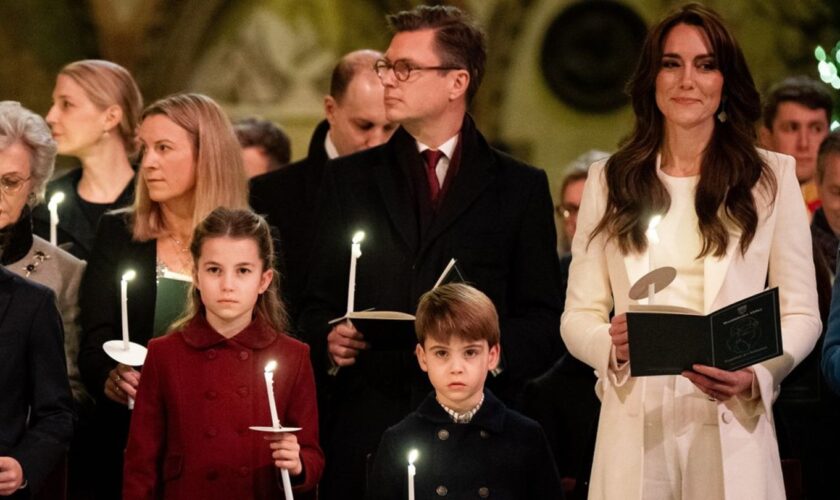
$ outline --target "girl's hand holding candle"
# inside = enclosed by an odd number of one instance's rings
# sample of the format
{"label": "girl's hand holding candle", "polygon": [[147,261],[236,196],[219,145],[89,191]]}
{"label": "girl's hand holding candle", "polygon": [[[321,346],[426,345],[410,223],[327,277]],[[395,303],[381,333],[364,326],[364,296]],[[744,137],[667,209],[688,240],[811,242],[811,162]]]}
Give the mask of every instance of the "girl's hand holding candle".
{"label": "girl's hand holding candle", "polygon": [[270,446],[275,466],[280,469],[287,469],[292,476],[297,476],[301,474],[303,470],[302,463],[300,459],[300,447],[296,435],[292,433],[279,433],[266,436],[266,439],[270,441]]}

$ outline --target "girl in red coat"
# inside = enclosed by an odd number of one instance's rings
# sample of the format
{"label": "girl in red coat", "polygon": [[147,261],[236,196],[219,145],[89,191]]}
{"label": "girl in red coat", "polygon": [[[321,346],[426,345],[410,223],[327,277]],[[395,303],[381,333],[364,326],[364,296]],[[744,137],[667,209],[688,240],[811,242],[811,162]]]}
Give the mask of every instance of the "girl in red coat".
{"label": "girl in red coat", "polygon": [[[194,282],[187,315],[173,326],[173,332],[150,342],[132,419],[125,457],[123,493],[124,499],[179,498],[227,499],[240,498],[282,498],[281,469],[288,469],[295,493],[314,492],[325,462],[318,441],[316,395],[308,346],[281,333],[285,328],[285,310],[279,298],[273,262],[273,246],[267,222],[250,211],[218,208],[196,227],[190,249],[194,262]],[[264,367],[271,361],[277,361],[273,389],[281,424],[303,428],[298,433],[263,434],[250,430],[249,426],[272,426],[264,376]]]}

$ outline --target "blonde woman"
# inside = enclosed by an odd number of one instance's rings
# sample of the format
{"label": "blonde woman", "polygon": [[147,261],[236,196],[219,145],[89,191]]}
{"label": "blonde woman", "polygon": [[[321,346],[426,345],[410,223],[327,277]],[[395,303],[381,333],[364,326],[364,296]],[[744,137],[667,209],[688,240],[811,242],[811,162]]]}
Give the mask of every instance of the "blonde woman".
{"label": "blonde woman", "polygon": [[[58,147],[59,154],[77,158],[82,166],[48,183],[46,197],[47,201],[55,192],[62,192],[66,198],[58,207],[59,216],[57,243],[74,255],[86,260],[90,253],[98,220],[106,211],[130,205],[134,194],[134,170],[129,160],[136,150],[135,131],[143,100],[135,81],[127,70],[112,62],[101,60],[83,60],[68,64],[59,72],[53,92],[53,104],[46,118]],[[49,239],[50,217],[46,205],[40,205],[33,212],[35,234]]]}
{"label": "blonde woman", "polygon": [[196,225],[216,207],[247,208],[247,186],[240,148],[229,121],[219,106],[208,97],[196,94],[178,94],[156,102],[143,111],[138,131],[141,159],[134,204],[131,208],[102,216],[88,266],[83,279],[80,300],[83,337],[78,359],[83,381],[100,402],[97,411],[102,430],[98,444],[103,493],[108,497],[119,498],[123,449],[125,445],[130,413],[126,407],[129,396],[134,398],[141,374],[130,367],[116,364],[102,350],[103,342],[121,337],[121,321],[119,284],[122,274],[131,268],[137,274],[130,286],[128,312],[132,341],[146,346],[152,335],[155,306],[157,272],[163,269],[192,276],[192,259],[189,252],[191,236]]}

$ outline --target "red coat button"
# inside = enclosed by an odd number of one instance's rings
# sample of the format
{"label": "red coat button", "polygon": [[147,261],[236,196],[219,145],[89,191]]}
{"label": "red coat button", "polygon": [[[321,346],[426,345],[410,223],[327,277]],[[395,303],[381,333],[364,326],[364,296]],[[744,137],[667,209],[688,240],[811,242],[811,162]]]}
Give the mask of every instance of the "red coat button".
{"label": "red coat button", "polygon": [[241,351],[239,354],[240,359],[243,360],[243,361],[248,359],[249,357],[249,353],[246,351]]}

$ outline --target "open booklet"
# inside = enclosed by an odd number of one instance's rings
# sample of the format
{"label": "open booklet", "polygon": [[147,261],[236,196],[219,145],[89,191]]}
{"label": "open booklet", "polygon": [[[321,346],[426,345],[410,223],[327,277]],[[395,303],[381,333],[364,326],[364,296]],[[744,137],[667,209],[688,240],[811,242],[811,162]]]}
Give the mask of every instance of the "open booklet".
{"label": "open booklet", "polygon": [[[328,324],[333,324],[350,319],[358,331],[363,333],[365,340],[373,350],[412,350],[417,343],[414,327],[415,316],[407,313],[395,311],[381,311],[374,309],[359,311],[352,311],[339,318],[331,320]],[[456,264],[456,260],[452,258],[432,288],[451,282],[460,282],[464,281],[461,273]]]}
{"label": "open booklet", "polygon": [[192,280],[190,276],[164,269],[158,273],[157,279],[156,296],[154,318],[153,336],[157,337],[165,334],[169,331],[171,324],[184,313],[187,302],[187,296]]}
{"label": "open booklet", "polygon": [[737,370],[782,354],[782,348],[778,288],[772,288],[725,307],[705,316],[690,309],[664,305],[631,305],[627,314],[631,376],[675,375],[691,368],[693,364],[702,364],[728,370]]}

